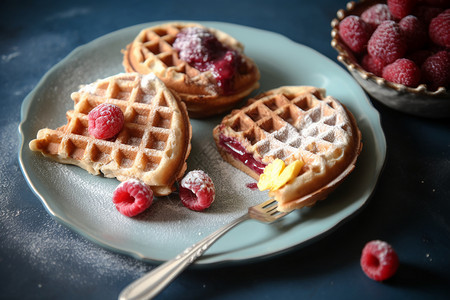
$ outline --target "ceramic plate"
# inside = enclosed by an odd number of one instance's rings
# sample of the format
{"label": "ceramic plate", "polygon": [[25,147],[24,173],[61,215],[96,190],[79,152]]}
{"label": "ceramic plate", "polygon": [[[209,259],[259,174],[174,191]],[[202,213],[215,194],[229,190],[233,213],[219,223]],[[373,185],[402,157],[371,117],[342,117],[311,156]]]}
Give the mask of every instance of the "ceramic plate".
{"label": "ceramic plate", "polygon": [[[116,180],[91,175],[78,167],[59,164],[29,150],[28,143],[35,137],[38,130],[43,127],[56,128],[66,123],[65,112],[73,106],[70,96],[79,86],[123,71],[121,49],[131,42],[141,29],[158,24],[147,23],[120,30],[104,36],[76,49],[47,73],[23,102],[20,128],[21,146],[19,157],[21,166],[29,185],[51,215],[69,227],[92,241],[112,250],[130,255],[143,260],[154,262],[166,261],[213,231],[245,213],[248,206],[267,200],[267,193],[250,189],[247,185],[255,181],[223,162],[212,139],[212,128],[221,121],[219,117],[206,120],[191,120],[193,129],[192,151],[188,161],[189,170],[202,169],[209,173],[216,185],[216,200],[210,208],[203,212],[194,212],[183,207],[176,194],[156,199],[149,210],[135,218],[128,218],[120,214],[112,204],[112,193],[118,184]],[[272,225],[263,224],[252,220],[235,227],[215,244],[196,262],[197,266],[256,260],[282,253],[322,236],[359,210],[368,200],[375,186],[385,160],[386,145],[378,114],[372,106],[361,88],[347,72],[332,61],[314,50],[294,42],[279,34],[233,24],[210,22],[201,22],[207,26],[221,29],[245,43],[246,54],[254,59],[261,71],[261,87],[256,93],[285,85],[311,85],[327,88],[327,93],[339,99],[354,113],[363,136],[364,147],[356,168],[347,180],[326,200],[313,207],[293,212],[280,222]]]}

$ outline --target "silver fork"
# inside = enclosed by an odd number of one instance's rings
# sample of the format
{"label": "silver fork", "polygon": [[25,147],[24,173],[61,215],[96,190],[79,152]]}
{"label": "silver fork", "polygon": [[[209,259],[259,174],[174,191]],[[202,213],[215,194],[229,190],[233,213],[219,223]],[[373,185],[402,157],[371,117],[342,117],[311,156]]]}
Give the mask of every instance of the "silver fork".
{"label": "silver fork", "polygon": [[276,200],[271,199],[256,206],[249,207],[247,213],[225,226],[219,229],[192,246],[187,248],[180,254],[173,259],[166,262],[130,284],[119,294],[119,300],[135,300],[150,299],[154,297],[176,278],[180,273],[197,259],[202,256],[205,251],[209,249],[211,245],[227,232],[234,227],[242,222],[250,219],[254,219],[266,223],[271,223],[290,213],[278,211],[278,204]]}

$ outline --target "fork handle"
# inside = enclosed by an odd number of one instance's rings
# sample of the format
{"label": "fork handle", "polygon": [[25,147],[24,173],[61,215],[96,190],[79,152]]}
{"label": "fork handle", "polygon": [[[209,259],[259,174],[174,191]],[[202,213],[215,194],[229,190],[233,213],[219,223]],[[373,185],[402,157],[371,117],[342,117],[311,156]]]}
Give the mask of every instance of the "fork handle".
{"label": "fork handle", "polygon": [[120,293],[119,300],[135,300],[150,299],[154,297],[158,294],[182,272],[186,268],[202,255],[215,242],[228,231],[243,221],[250,219],[249,214],[245,214],[229,224],[219,229],[192,246],[187,248],[180,254],[173,259],[166,262],[130,284]]}

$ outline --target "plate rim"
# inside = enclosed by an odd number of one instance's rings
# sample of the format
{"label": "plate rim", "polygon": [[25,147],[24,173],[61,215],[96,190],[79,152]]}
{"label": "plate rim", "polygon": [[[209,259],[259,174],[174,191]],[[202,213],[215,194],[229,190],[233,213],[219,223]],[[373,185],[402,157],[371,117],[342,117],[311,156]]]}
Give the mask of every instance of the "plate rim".
{"label": "plate rim", "polygon": [[[99,42],[121,34],[128,31],[137,31],[143,28],[169,22],[195,22],[211,27],[232,26],[242,29],[253,31],[259,31],[264,34],[276,36],[285,40],[294,46],[299,46],[304,47],[313,52],[345,72],[345,69],[329,58],[318,51],[302,44],[296,42],[280,33],[258,28],[233,23],[212,21],[166,20],[138,24],[116,30],[101,36],[85,44],[78,46],[57,63],[50,68],[38,82],[31,92],[25,97],[22,103],[20,113],[20,122],[18,127],[20,142],[18,156],[20,168],[28,184],[32,191],[39,199],[50,216],[67,227],[74,232],[86,238],[92,242],[114,252],[124,254],[140,260],[159,264],[165,261],[147,257],[138,251],[122,249],[100,240],[59,215],[54,210],[41,193],[32,181],[28,172],[24,164],[23,154],[26,141],[24,131],[24,127],[30,117],[29,110],[34,98],[38,92],[49,79],[58,69],[63,68],[70,59]],[[197,260],[193,265],[194,267],[215,266],[227,264],[248,263],[278,256],[290,252],[295,249],[311,244],[316,240],[335,231],[341,225],[357,214],[368,203],[374,192],[385,164],[387,148],[385,135],[381,123],[381,118],[380,114],[372,105],[363,89],[357,85],[368,106],[376,124],[370,123],[372,129],[374,125],[379,125],[380,131],[374,132],[379,136],[378,139],[374,136],[373,141],[378,145],[376,154],[382,156],[382,161],[376,164],[376,171],[378,171],[375,182],[366,200],[361,203],[353,212],[336,222],[313,237],[292,246],[284,248],[275,252],[272,252],[240,258],[228,258],[210,261]],[[355,81],[348,72],[349,79]]]}

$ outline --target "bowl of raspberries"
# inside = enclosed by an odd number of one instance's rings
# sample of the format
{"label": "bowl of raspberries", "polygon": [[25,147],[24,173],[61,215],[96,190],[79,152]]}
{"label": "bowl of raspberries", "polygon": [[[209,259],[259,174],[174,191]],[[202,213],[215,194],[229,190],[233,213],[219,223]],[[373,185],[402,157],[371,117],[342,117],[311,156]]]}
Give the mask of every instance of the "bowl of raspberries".
{"label": "bowl of raspberries", "polygon": [[450,0],[395,0],[379,1],[368,0],[347,3],[346,9],[340,9],[337,13],[337,17],[332,22],[332,47],[338,51],[338,60],[345,65],[352,75],[369,95],[387,106],[402,112],[422,117],[439,118],[450,117]]}

